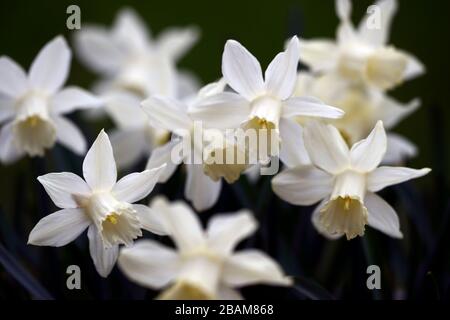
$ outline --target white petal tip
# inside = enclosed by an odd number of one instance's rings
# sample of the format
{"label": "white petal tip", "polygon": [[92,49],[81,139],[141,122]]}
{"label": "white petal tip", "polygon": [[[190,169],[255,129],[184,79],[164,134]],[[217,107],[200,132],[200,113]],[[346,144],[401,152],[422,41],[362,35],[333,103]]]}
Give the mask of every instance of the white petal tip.
{"label": "white petal tip", "polygon": [[225,46],[225,50],[230,49],[233,47],[239,47],[243,46],[237,41],[232,39],[230,39],[226,41]]}
{"label": "white petal tip", "polygon": [[375,127],[378,129],[384,129],[383,121],[382,120],[378,120]]}
{"label": "white petal tip", "polygon": [[298,37],[296,36],[298,35],[294,35],[291,39],[290,38],[289,45],[295,45],[299,46],[300,45],[300,41]]}

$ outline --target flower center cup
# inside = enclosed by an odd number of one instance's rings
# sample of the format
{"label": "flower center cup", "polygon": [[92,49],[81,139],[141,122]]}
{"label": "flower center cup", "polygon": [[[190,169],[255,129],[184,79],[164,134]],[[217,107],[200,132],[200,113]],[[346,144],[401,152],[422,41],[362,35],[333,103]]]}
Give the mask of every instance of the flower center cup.
{"label": "flower center cup", "polygon": [[365,226],[368,222],[368,211],[364,205],[364,198],[366,190],[366,179],[365,175],[351,170],[346,170],[335,178],[334,188],[330,199],[320,211],[319,222],[326,231],[332,235],[341,235],[345,234],[348,240],[364,234]]}
{"label": "flower center cup", "polygon": [[252,159],[256,156],[259,162],[266,163],[269,161],[270,156],[278,156],[280,139],[279,136],[279,122],[281,114],[282,102],[278,99],[266,95],[257,98],[251,103],[252,109],[248,120],[243,126],[246,131],[251,130],[255,130],[256,141],[250,143],[249,154]]}
{"label": "flower center cup", "polygon": [[171,300],[176,299],[184,299],[188,300],[195,299],[217,299],[217,295],[223,263],[222,257],[217,255],[206,248],[198,248],[198,249],[182,254],[182,264],[180,273],[174,284],[161,294],[160,299],[167,299]]}
{"label": "flower center cup", "polygon": [[93,194],[86,205],[86,211],[93,221],[101,234],[105,247],[108,248],[118,244],[131,245],[136,238],[142,236],[141,225],[136,213],[131,204],[117,201],[109,192]]}
{"label": "flower center cup", "polygon": [[49,103],[47,98],[45,95],[37,93],[31,93],[19,99],[16,104],[17,114],[16,118],[14,122],[13,130],[16,144],[19,149],[24,151],[31,156],[44,156],[45,150],[53,146],[56,140],[56,129],[49,116]]}
{"label": "flower center cup", "polygon": [[377,50],[368,58],[365,72],[368,80],[381,89],[389,89],[400,84],[403,80],[404,74],[407,67],[407,60],[405,56],[390,46],[389,48],[381,48]]}

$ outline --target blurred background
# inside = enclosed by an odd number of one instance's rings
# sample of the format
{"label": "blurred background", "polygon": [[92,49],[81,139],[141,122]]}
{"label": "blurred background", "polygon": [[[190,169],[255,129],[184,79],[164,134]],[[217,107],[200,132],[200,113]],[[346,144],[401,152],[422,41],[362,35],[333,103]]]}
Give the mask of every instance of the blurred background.
{"label": "blurred background", "polygon": [[[275,297],[293,299],[320,298],[383,299],[446,299],[450,298],[449,202],[450,162],[449,158],[450,136],[450,5],[448,1],[400,0],[398,13],[393,21],[390,43],[415,55],[425,64],[427,71],[424,76],[405,83],[390,94],[404,103],[418,96],[422,101],[422,107],[393,130],[404,135],[419,147],[420,154],[407,164],[413,168],[430,167],[434,170],[426,177],[385,190],[382,194],[398,211],[405,236],[404,241],[395,241],[369,228],[365,239],[327,241],[317,234],[310,222],[311,208],[294,207],[277,198],[270,189],[270,177],[263,177],[254,188],[244,177],[237,183],[225,187],[216,206],[200,216],[205,222],[212,213],[248,207],[253,210],[261,222],[261,228],[255,236],[241,245],[261,248],[277,259],[288,273],[298,276],[297,287],[291,290],[266,287],[253,287],[242,290],[246,298]],[[333,0],[223,1],[91,1],[11,1],[1,0],[0,5],[0,55],[9,55],[26,69],[43,44],[60,33],[72,44],[72,34],[66,27],[66,8],[73,3],[81,8],[81,24],[89,22],[110,26],[118,10],[125,6],[133,7],[148,24],[153,34],[157,34],[166,27],[196,25],[201,29],[201,39],[178,65],[197,74],[202,83],[214,81],[220,76],[221,57],[225,40],[232,38],[241,42],[258,58],[264,68],[282,48],[286,38],[295,34],[305,38],[334,38],[337,22]],[[80,173],[82,159],[57,145],[44,159],[24,159],[10,166],[0,165],[0,260],[0,299],[18,298],[22,299],[51,297],[58,298],[152,298],[155,293],[136,286],[124,278],[116,268],[108,280],[99,278],[89,258],[85,236],[63,248],[32,247],[26,245],[29,232],[39,219],[56,210],[35,177],[54,170]],[[68,83],[89,88],[96,78],[74,58]],[[184,175],[180,170],[167,184],[158,186],[157,191],[173,199],[182,197]],[[380,265],[382,272],[382,290],[368,291],[366,285],[366,267],[371,264]],[[66,267],[72,264],[80,265],[82,272],[82,290],[66,290]],[[93,124],[85,121],[78,113],[70,117],[81,127],[90,144],[101,128],[111,126],[110,122]],[[354,0],[353,20],[358,22],[372,1]]]}

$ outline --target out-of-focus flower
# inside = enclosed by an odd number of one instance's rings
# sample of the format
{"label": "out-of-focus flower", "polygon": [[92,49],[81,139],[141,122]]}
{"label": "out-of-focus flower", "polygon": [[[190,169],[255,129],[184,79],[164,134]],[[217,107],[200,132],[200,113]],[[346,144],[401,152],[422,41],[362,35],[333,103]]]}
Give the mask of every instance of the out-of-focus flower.
{"label": "out-of-focus flower", "polygon": [[310,67],[313,72],[334,72],[344,78],[353,82],[362,82],[380,89],[390,89],[404,81],[424,73],[424,66],[413,56],[388,44],[391,21],[397,8],[397,0],[381,0],[376,3],[375,12],[373,17],[369,15],[362,21],[356,30],[350,19],[351,11],[351,0],[336,0],[337,13],[340,20],[340,25],[338,29],[336,42],[329,40],[305,40],[300,43],[302,53],[300,61]]}
{"label": "out-of-focus flower", "polygon": [[[111,133],[111,140],[119,168],[128,167],[135,163],[143,156],[148,156],[153,149],[167,142],[170,134],[165,130],[159,130],[154,128],[149,124],[145,115],[140,107],[140,102],[150,95],[157,94],[177,98],[187,97],[195,93],[198,89],[197,80],[190,73],[178,71],[175,66],[177,61],[190,49],[197,40],[199,33],[197,29],[193,27],[180,29],[174,28],[165,31],[156,39],[152,39],[144,23],[132,9],[124,9],[119,12],[111,30],[98,26],[85,26],[76,34],[75,41],[80,58],[92,69],[103,76],[94,89],[105,101],[105,110],[115,123],[118,128]],[[91,112],[90,116],[98,115]]]}
{"label": "out-of-focus flower", "polygon": [[257,224],[251,213],[246,211],[241,211],[234,214],[218,214],[210,220],[206,231],[203,231],[199,220],[191,209],[182,202],[177,202],[169,204],[164,200],[159,198],[154,200],[151,208],[164,213],[166,227],[175,243],[178,250],[166,247],[152,240],[143,240],[138,242],[131,248],[125,248],[120,251],[119,266],[126,276],[143,286],[155,289],[167,288],[160,294],[159,299],[242,299],[240,293],[233,288],[254,284],[291,285],[291,280],[285,276],[277,263],[264,253],[257,250],[242,250],[234,254],[233,250],[237,244],[255,231]]}
{"label": "out-of-focus flower", "polygon": [[[302,96],[309,95],[317,97],[326,103],[342,109],[346,114],[340,119],[330,119],[326,121],[336,127],[344,138],[349,146],[364,138],[372,129],[379,119],[382,121],[386,129],[390,130],[406,117],[415,111],[419,107],[420,103],[419,99],[415,99],[406,104],[401,103],[390,97],[383,92],[372,88],[344,81],[339,77],[332,73],[323,75],[315,75],[305,72],[300,72],[298,78],[294,95]],[[413,144],[406,139],[398,135],[388,133],[387,137],[388,145],[388,149],[383,162],[388,163],[401,163],[405,159],[416,155],[417,151]],[[304,123],[308,119],[302,118],[298,118],[299,123]]]}
{"label": "out-of-focus flower", "polygon": [[[221,180],[213,181],[209,176],[204,173],[203,166],[203,151],[204,145],[203,136],[204,132],[200,131],[198,137],[194,132],[194,122],[188,113],[189,105],[195,105],[201,99],[209,95],[214,94],[219,91],[223,91],[224,85],[223,81],[206,85],[198,94],[198,96],[190,101],[183,102],[169,97],[156,95],[149,98],[142,103],[142,107],[153,127],[162,130],[166,130],[173,134],[171,141],[155,149],[148,160],[147,167],[154,167],[166,163],[167,165],[165,171],[160,178],[160,182],[164,182],[168,180],[174,172],[179,163],[185,162],[187,173],[187,179],[185,187],[185,197],[190,200],[197,211],[203,211],[213,206],[216,202],[219,196],[221,188]],[[183,145],[183,141],[188,141],[192,147],[191,152],[181,153],[173,150]]]}
{"label": "out-of-focus flower", "polygon": [[138,93],[141,96],[148,96],[155,93],[173,96],[176,89],[174,80],[175,74],[174,63],[190,49],[200,36],[197,28],[192,27],[180,29],[174,28],[165,31],[155,40],[151,38],[149,32],[144,23],[132,9],[123,9],[119,13],[110,31],[102,26],[84,26],[76,35],[75,42],[81,59],[93,70],[105,76],[111,87]]}
{"label": "out-of-focus flower", "polygon": [[[238,93],[223,92],[206,98],[189,110],[193,118],[202,121],[206,126],[221,129],[239,128],[259,130],[268,130],[270,134],[276,134],[277,139],[273,139],[268,133],[268,155],[275,155],[270,152],[278,149],[271,146],[272,141],[279,141],[278,135],[283,135],[283,131],[287,130],[285,120],[297,116],[303,116],[333,118],[340,118],[344,113],[336,108],[328,106],[314,98],[292,97],[296,82],[299,53],[299,43],[297,37],[292,37],[285,52],[279,53],[272,61],[266,70],[264,79],[259,61],[239,43],[233,40],[227,41],[222,58],[222,73],[228,85]],[[282,140],[280,149],[284,148]]]}
{"label": "out-of-focus flower", "polygon": [[3,126],[0,133],[0,160],[6,164],[14,161],[26,154],[30,156],[43,156],[46,149],[52,148],[56,140],[77,154],[84,154],[86,150],[86,145],[84,137],[77,127],[63,115],[78,109],[97,107],[101,105],[102,101],[81,88],[75,87],[69,87],[61,89],[68,76],[70,67],[71,53],[63,37],[58,36],[43,47],[33,62],[27,75],[23,69],[11,59],[5,56],[0,58],[0,123],[6,122]]}
{"label": "out-of-focus flower", "polygon": [[314,121],[309,121],[304,130],[304,142],[313,166],[301,166],[289,169],[277,175],[272,181],[273,191],[283,199],[295,205],[310,205],[322,201],[313,213],[312,219],[313,223],[319,232],[331,238],[339,237],[345,234],[348,239],[363,235],[367,224],[394,238],[401,238],[402,234],[400,230],[398,217],[393,208],[375,193],[388,186],[400,183],[411,179],[420,177],[428,173],[431,169],[426,168],[418,170],[401,167],[378,167],[386,151],[386,133],[380,120],[367,138],[353,145],[350,150],[339,132],[335,127]]}
{"label": "out-of-focus flower", "polygon": [[28,243],[33,245],[58,247],[63,246],[74,240],[88,227],[88,233],[90,254],[98,272],[102,277],[108,276],[117,259],[119,244],[130,246],[134,239],[142,235],[141,228],[159,234],[166,233],[158,213],[151,210],[146,206],[133,203],[145,197],[151,192],[165,166],[137,173],[132,173],[117,181],[117,171],[112,148],[107,134],[102,130],[86,155],[83,164],[83,174],[85,181],[78,176],[68,172],[47,174],[38,178],[53,201],[55,205],[62,209],[41,219],[30,233]]}
{"label": "out-of-focus flower", "polygon": [[143,158],[149,157],[152,150],[166,143],[170,140],[170,132],[162,129],[153,127],[148,120],[146,115],[140,105],[143,99],[132,93],[115,91],[109,93],[110,98],[106,108],[109,114],[116,124],[117,128],[112,130],[110,134],[116,161],[119,168],[126,168],[131,166]]}

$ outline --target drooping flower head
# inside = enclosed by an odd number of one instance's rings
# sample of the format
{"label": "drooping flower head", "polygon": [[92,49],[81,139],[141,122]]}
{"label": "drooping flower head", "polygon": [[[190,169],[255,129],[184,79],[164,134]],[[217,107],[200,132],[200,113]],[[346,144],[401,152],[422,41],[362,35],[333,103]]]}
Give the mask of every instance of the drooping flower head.
{"label": "drooping flower head", "polygon": [[321,201],[313,214],[312,220],[318,231],[329,237],[338,237],[345,235],[348,240],[358,236],[363,236],[366,224],[396,238],[402,238],[397,214],[393,208],[375,193],[388,186],[426,175],[431,170],[427,168],[418,170],[401,167],[378,167],[386,151],[386,133],[380,120],[367,138],[356,143],[350,149],[338,131],[334,126],[312,121],[306,125],[304,132],[304,140],[312,165],[290,168],[279,174],[272,181],[273,191],[283,199],[295,205],[311,205]]}

